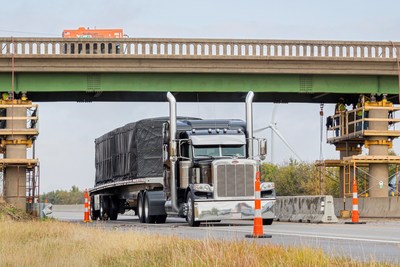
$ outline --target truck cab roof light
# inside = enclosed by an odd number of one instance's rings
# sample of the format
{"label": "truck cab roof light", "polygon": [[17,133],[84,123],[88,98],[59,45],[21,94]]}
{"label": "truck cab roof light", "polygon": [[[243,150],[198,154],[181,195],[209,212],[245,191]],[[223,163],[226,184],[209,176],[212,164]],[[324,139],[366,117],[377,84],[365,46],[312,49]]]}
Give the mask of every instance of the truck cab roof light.
{"label": "truck cab roof light", "polygon": [[196,130],[194,129],[192,129],[192,133],[195,134]]}
{"label": "truck cab roof light", "polygon": [[216,133],[219,133],[220,131],[221,130],[217,128],[216,131]]}
{"label": "truck cab roof light", "polygon": [[211,133],[212,131],[212,129],[210,127],[208,130],[208,133]]}
{"label": "truck cab roof light", "polygon": [[224,133],[227,133],[227,129],[225,127],[223,130]]}

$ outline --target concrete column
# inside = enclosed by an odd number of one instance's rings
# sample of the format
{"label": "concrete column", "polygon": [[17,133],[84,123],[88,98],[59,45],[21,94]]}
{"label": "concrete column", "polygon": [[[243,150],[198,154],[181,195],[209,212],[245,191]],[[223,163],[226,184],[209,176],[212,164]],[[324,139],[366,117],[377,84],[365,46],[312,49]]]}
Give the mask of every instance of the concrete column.
{"label": "concrete column", "polygon": [[[369,181],[369,193],[370,197],[388,197],[388,164],[384,163],[374,163],[369,165],[369,174],[370,172]],[[369,156],[388,156],[388,145],[370,145],[369,150]],[[369,130],[380,131],[384,132],[388,130],[388,122],[386,121],[384,122],[369,122]],[[369,118],[381,118],[386,119],[388,116],[388,110],[369,110]],[[387,141],[387,136],[380,136],[378,137],[372,137],[368,138],[369,141],[382,140]],[[380,182],[384,184],[381,189]]]}
{"label": "concrete column", "polygon": [[[26,167],[23,165],[19,166],[7,166],[4,172],[4,193],[6,202],[12,204],[18,208],[25,210],[26,208]],[[6,148],[5,158],[10,159],[27,159],[27,149],[26,145],[7,145]],[[11,108],[7,108],[7,117],[26,117],[26,108],[22,108],[15,106]],[[27,129],[26,120],[13,120],[15,121],[8,120],[6,124],[6,129]],[[9,135],[6,140],[27,140],[26,135]]]}

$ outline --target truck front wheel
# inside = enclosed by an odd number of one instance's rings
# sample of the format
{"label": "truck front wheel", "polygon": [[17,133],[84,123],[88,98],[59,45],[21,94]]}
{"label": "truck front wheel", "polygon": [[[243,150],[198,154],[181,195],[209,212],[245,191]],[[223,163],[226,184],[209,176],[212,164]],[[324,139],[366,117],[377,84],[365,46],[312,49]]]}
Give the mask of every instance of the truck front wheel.
{"label": "truck front wheel", "polygon": [[188,210],[187,211],[187,216],[186,218],[189,225],[189,226],[193,227],[197,227],[201,224],[200,223],[199,221],[195,221],[194,210],[194,200],[191,192],[189,192],[187,196],[187,200],[186,202]]}

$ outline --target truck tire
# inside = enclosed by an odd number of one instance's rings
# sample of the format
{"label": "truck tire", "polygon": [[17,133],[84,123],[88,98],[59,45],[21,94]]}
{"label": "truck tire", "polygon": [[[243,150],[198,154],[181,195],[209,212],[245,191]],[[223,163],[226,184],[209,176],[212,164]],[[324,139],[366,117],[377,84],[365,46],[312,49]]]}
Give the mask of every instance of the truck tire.
{"label": "truck tire", "polygon": [[272,225],[273,221],[273,219],[263,219],[263,225]]}
{"label": "truck tire", "polygon": [[156,216],[150,216],[149,213],[149,198],[147,194],[145,194],[144,201],[144,210],[143,208],[144,214],[144,219],[146,223],[155,223],[156,219]]}
{"label": "truck tire", "polygon": [[186,202],[188,209],[187,214],[187,218],[186,218],[189,225],[189,226],[193,227],[197,227],[200,225],[200,221],[195,221],[194,216],[194,200],[192,194],[192,192],[189,192],[186,199],[187,200]]}
{"label": "truck tire", "polygon": [[141,192],[139,192],[138,197],[137,204],[137,208],[139,220],[140,223],[145,223],[144,216],[144,208],[143,197],[143,193]]}
{"label": "truck tire", "polygon": [[101,196],[100,212],[100,220],[104,220],[105,221],[109,219],[109,213],[110,205],[109,196]]}
{"label": "truck tire", "polygon": [[109,216],[110,220],[117,220],[118,216],[119,208],[119,199],[116,197],[110,196],[110,205],[111,203],[109,210]]}

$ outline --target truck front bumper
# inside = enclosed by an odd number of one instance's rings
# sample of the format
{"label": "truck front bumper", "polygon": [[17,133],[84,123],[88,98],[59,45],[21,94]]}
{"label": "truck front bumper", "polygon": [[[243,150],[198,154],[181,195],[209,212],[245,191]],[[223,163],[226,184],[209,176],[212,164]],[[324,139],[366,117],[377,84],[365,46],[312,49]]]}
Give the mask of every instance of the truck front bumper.
{"label": "truck front bumper", "polygon": [[[196,221],[222,220],[225,219],[254,219],[254,200],[222,200],[200,199],[196,199],[194,203],[194,216]],[[274,219],[273,207],[275,203],[275,199],[261,199],[261,211],[263,219]]]}

